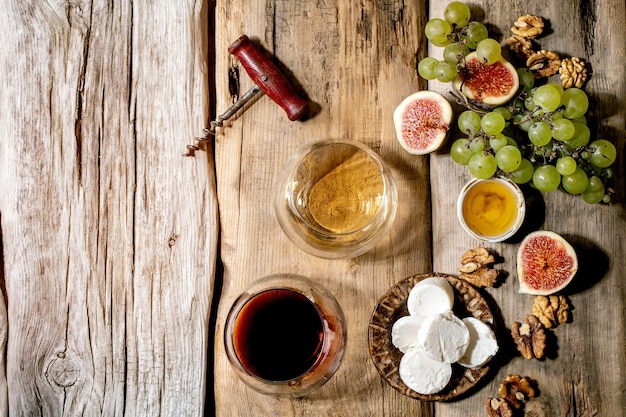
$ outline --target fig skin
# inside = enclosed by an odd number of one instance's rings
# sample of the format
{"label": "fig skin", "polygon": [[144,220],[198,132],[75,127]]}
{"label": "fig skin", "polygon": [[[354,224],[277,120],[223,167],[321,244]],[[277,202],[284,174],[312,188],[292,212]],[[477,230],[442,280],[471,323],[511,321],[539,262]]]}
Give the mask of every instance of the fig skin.
{"label": "fig skin", "polygon": [[538,295],[550,295],[558,292],[565,288],[574,277],[578,269],[578,259],[574,248],[560,235],[551,231],[536,231],[526,236],[520,244],[517,255],[517,273],[520,286],[519,293]]}
{"label": "fig skin", "polygon": [[452,83],[455,91],[474,104],[484,108],[491,108],[503,105],[511,100],[515,95],[519,88],[519,76],[514,66],[504,58],[500,57],[494,64],[488,65],[480,62],[475,51],[465,56],[466,68],[472,68],[465,73],[460,72]]}
{"label": "fig skin", "polygon": [[396,108],[393,113],[393,119],[397,139],[404,150],[413,155],[424,155],[436,151],[444,144],[447,137],[447,133],[450,128],[453,116],[453,112],[451,104],[444,96],[437,92],[428,90],[424,90],[412,94],[405,98]]}

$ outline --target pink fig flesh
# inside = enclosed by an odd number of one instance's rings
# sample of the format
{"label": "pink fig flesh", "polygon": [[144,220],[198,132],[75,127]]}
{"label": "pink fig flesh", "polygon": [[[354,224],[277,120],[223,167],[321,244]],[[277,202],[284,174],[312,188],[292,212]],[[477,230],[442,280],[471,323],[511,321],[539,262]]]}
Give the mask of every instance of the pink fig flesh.
{"label": "pink fig flesh", "polygon": [[398,105],[393,114],[393,118],[398,141],[407,152],[417,155],[423,155],[439,149],[444,142],[452,119],[452,108],[448,100],[438,93],[433,91],[420,91],[407,97]]}
{"label": "pink fig flesh", "polygon": [[453,82],[455,89],[469,99],[488,105],[495,106],[505,104],[513,98],[519,87],[519,77],[514,66],[502,57],[493,64],[489,65],[482,63],[478,58],[474,51],[466,56],[465,61],[465,69],[459,73],[457,77]]}
{"label": "pink fig flesh", "polygon": [[520,286],[519,292],[537,295],[550,295],[563,289],[571,282],[578,268],[578,262],[576,254],[572,246],[562,237],[554,232],[546,231],[537,231],[526,236],[520,245],[517,257],[517,269]]}

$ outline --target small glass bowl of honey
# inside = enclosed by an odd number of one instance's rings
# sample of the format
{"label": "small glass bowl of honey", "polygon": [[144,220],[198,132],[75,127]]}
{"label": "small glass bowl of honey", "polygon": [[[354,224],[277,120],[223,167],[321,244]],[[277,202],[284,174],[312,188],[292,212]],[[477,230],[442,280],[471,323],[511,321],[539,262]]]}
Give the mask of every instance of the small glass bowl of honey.
{"label": "small glass bowl of honey", "polygon": [[313,255],[323,258],[354,258],[372,249],[391,228],[397,209],[397,190],[390,170],[381,157],[364,144],[354,140],[321,140],[303,145],[293,154],[279,173],[274,193],[273,207],[277,221],[285,233],[297,247]]}
{"label": "small glass bowl of honey", "polygon": [[457,203],[457,215],[462,226],[467,233],[478,240],[490,242],[502,242],[512,237],[520,228],[524,220],[526,207],[523,193],[517,184],[507,178],[493,178],[485,179],[474,179],[470,181],[462,188]]}

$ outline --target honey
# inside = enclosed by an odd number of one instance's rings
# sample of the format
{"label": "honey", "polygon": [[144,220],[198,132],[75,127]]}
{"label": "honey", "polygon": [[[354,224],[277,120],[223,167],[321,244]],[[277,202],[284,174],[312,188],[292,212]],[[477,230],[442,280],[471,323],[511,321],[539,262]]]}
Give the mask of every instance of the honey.
{"label": "honey", "polygon": [[512,230],[515,226],[520,215],[520,205],[517,194],[507,182],[495,179],[490,179],[477,182],[468,189],[462,204],[462,215],[465,222],[469,228],[473,230],[476,234],[489,238],[500,236]]}

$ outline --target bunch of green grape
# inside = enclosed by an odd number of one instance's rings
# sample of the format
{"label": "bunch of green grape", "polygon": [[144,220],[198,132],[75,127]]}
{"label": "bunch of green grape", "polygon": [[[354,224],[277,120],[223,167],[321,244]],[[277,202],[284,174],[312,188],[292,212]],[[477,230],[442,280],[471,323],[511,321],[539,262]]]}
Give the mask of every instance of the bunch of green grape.
{"label": "bunch of green grape", "polygon": [[518,69],[523,90],[512,104],[480,113],[474,110],[466,110],[457,117],[458,128],[467,136],[456,140],[451,147],[451,158],[458,164],[467,165],[472,175],[477,178],[489,178],[496,175],[509,178],[519,184],[528,183],[540,191],[549,192],[559,188],[571,194],[581,195],[584,201],[590,203],[609,202],[611,192],[608,182],[613,175],[612,166],[616,158],[616,148],[610,141],[603,139],[590,140],[592,136],[585,117],[589,104],[587,94],[579,88],[563,89],[558,83],[548,83],[534,87],[535,78],[528,69]]}
{"label": "bunch of green grape", "polygon": [[475,51],[479,59],[486,64],[490,65],[498,61],[501,56],[501,46],[495,39],[489,38],[487,27],[483,23],[476,21],[470,21],[471,15],[470,9],[465,3],[458,1],[452,1],[444,10],[443,19],[439,18],[430,19],[425,26],[425,35],[431,44],[443,48],[442,60],[432,57],[427,57],[418,62],[418,73],[427,80],[437,80],[443,82],[449,82],[455,79],[458,73],[464,67],[464,59],[470,52]]}

